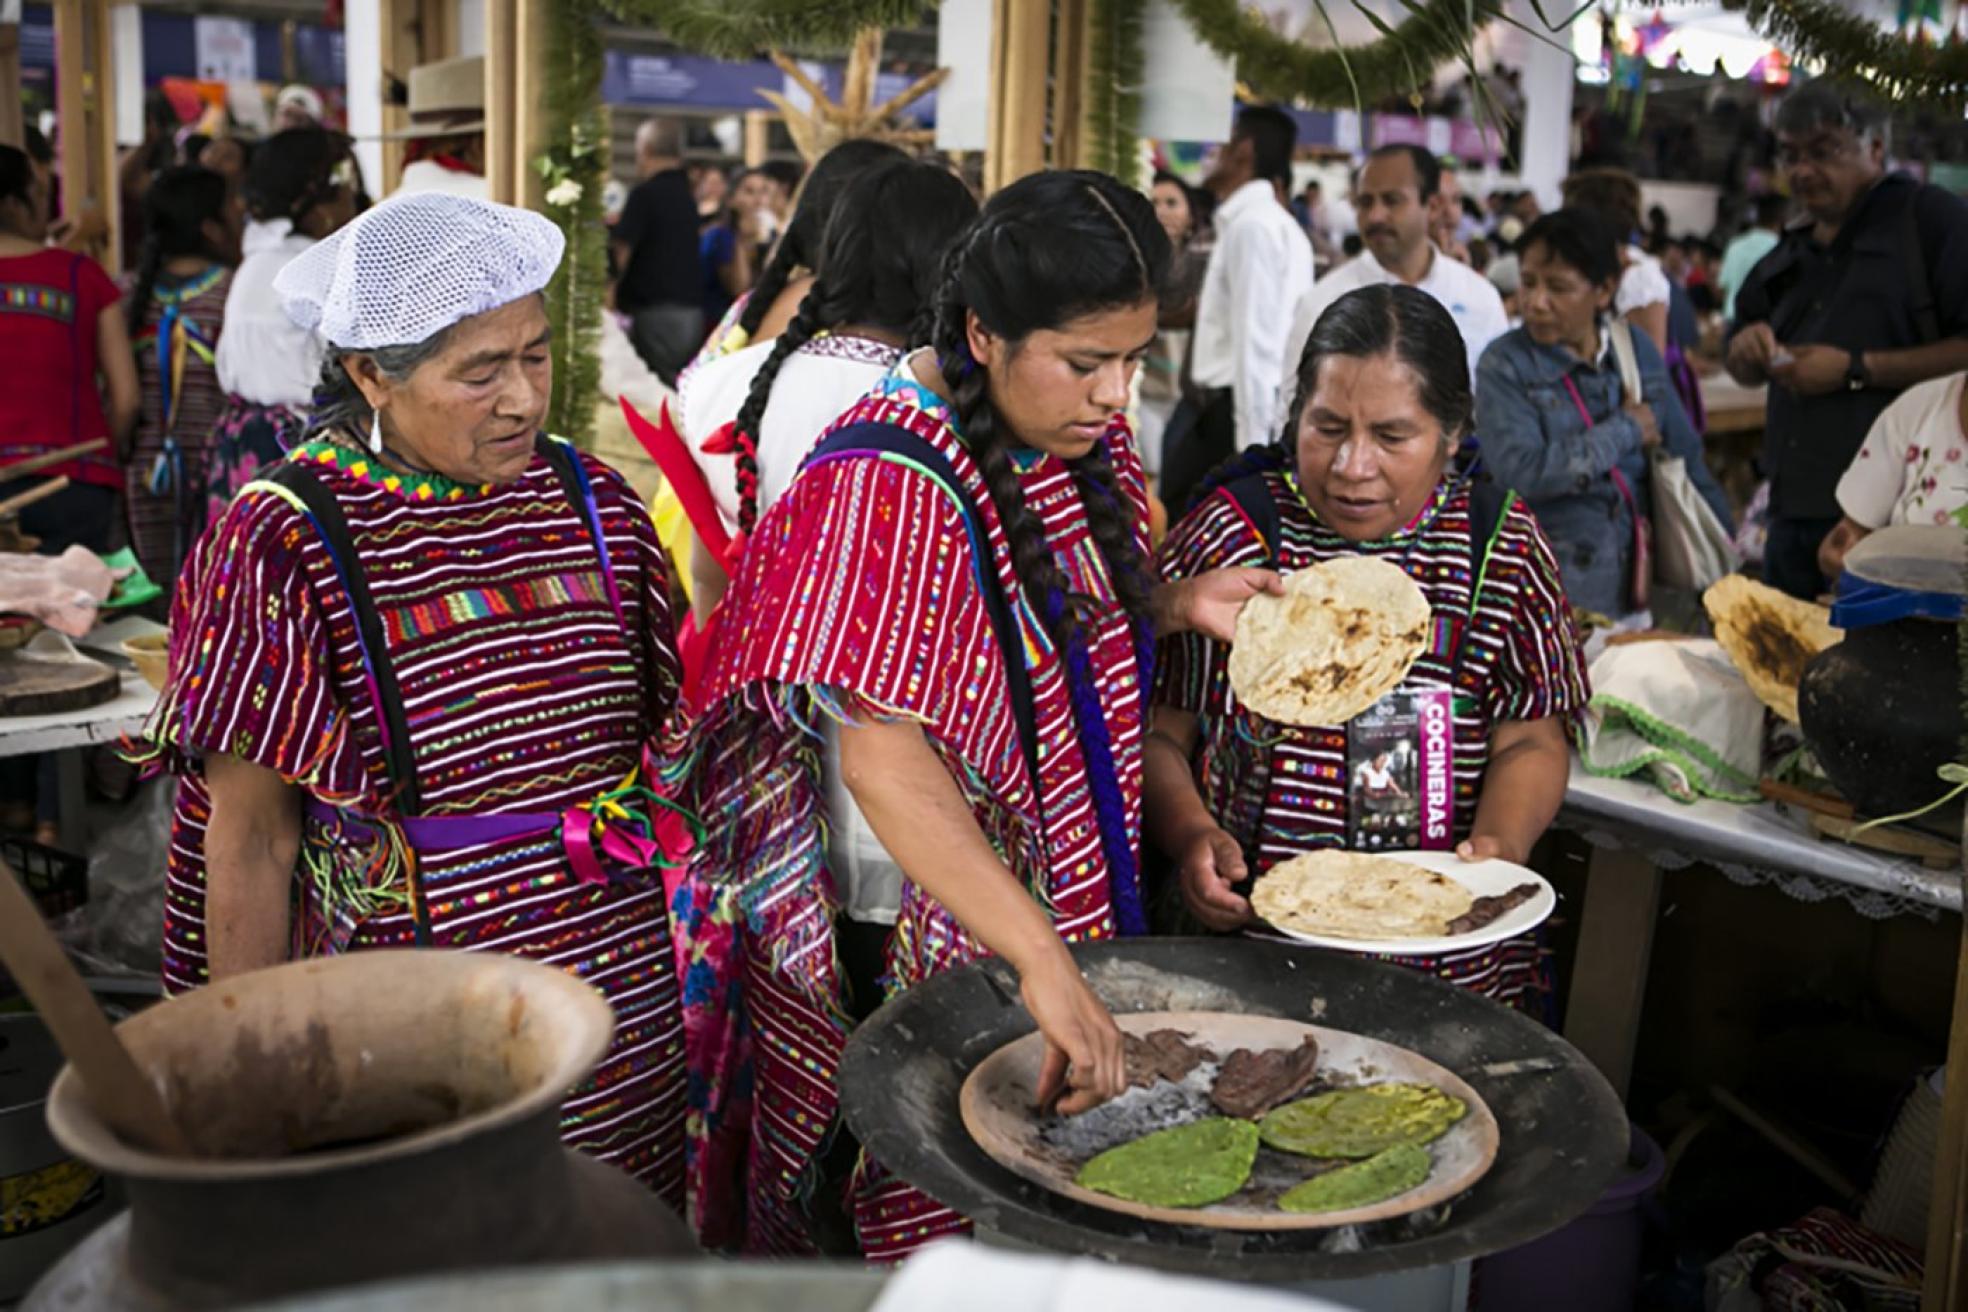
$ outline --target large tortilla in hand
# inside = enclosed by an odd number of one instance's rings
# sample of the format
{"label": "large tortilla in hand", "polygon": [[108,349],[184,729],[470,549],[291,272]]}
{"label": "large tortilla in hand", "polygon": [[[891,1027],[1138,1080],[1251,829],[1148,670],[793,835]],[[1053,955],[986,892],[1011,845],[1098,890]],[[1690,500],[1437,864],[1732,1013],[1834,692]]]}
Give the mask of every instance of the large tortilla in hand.
{"label": "large tortilla in hand", "polygon": [[1423,591],[1399,567],[1374,557],[1348,556],[1295,572],[1285,579],[1283,596],[1257,595],[1244,605],[1238,619],[1228,665],[1230,684],[1243,704],[1263,717],[1282,723],[1310,727],[1344,724],[1366,710],[1399,685],[1428,642],[1431,610]]}
{"label": "large tortilla in hand", "polygon": [[1470,912],[1475,897],[1465,886],[1443,874],[1389,857],[1334,850],[1325,850],[1299,855],[1273,868],[1257,881],[1250,898],[1256,914],[1279,929],[1327,937],[1379,940],[1439,937],[1448,934],[1450,923]]}
{"label": "large tortilla in hand", "polygon": [[1842,640],[1842,632],[1831,625],[1828,608],[1794,598],[1739,574],[1731,574],[1711,586],[1703,595],[1703,604],[1713,624],[1717,640],[1758,699],[1790,724],[1799,723],[1798,687],[1805,668],[1813,657]]}

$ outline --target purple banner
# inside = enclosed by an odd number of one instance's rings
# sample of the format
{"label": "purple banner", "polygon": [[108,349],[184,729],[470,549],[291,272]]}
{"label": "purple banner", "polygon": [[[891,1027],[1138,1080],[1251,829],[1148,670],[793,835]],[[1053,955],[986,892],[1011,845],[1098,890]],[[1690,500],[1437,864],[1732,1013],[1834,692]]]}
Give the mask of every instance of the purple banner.
{"label": "purple banner", "polygon": [[1419,716],[1419,791],[1421,807],[1421,850],[1444,851],[1454,848],[1454,812],[1452,692],[1447,689],[1425,689],[1414,692]]}

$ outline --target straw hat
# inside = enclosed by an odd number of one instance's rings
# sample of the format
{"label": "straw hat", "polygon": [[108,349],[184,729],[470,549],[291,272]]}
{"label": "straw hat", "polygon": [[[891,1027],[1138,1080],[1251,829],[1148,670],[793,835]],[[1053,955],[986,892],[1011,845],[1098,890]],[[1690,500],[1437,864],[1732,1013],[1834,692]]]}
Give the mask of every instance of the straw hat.
{"label": "straw hat", "polygon": [[485,57],[478,54],[416,66],[409,73],[407,107],[411,122],[407,129],[384,134],[383,140],[404,140],[469,134],[485,130]]}

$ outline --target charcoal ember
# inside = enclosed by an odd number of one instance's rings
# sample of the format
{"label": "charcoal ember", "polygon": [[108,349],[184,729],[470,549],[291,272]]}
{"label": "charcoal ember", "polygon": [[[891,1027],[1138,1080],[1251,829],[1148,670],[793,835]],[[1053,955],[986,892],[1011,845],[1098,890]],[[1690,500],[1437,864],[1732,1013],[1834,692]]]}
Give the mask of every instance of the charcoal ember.
{"label": "charcoal ember", "polygon": [[1126,1072],[1130,1086],[1145,1088],[1163,1081],[1179,1084],[1201,1063],[1210,1059],[1210,1053],[1189,1043],[1189,1035],[1170,1029],[1161,1029],[1139,1036],[1130,1033],[1124,1036]]}
{"label": "charcoal ember", "polygon": [[1487,927],[1508,912],[1534,898],[1540,890],[1537,884],[1525,882],[1499,895],[1476,897],[1467,913],[1451,921],[1448,926],[1448,934],[1455,935],[1473,932]]}
{"label": "charcoal ember", "polygon": [[1210,1094],[1213,1104],[1227,1116],[1252,1120],[1293,1099],[1315,1080],[1319,1052],[1316,1040],[1308,1036],[1299,1048],[1261,1050],[1237,1049],[1226,1058]]}

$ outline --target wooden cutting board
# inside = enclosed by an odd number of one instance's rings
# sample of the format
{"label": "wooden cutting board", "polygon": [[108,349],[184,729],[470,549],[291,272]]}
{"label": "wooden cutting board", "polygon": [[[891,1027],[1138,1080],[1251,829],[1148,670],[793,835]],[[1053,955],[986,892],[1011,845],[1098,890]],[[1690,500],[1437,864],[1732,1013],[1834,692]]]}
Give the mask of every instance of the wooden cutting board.
{"label": "wooden cutting board", "polygon": [[86,709],[114,700],[120,692],[120,677],[116,671],[94,660],[54,661],[24,659],[17,656],[0,656],[0,716],[55,714]]}

